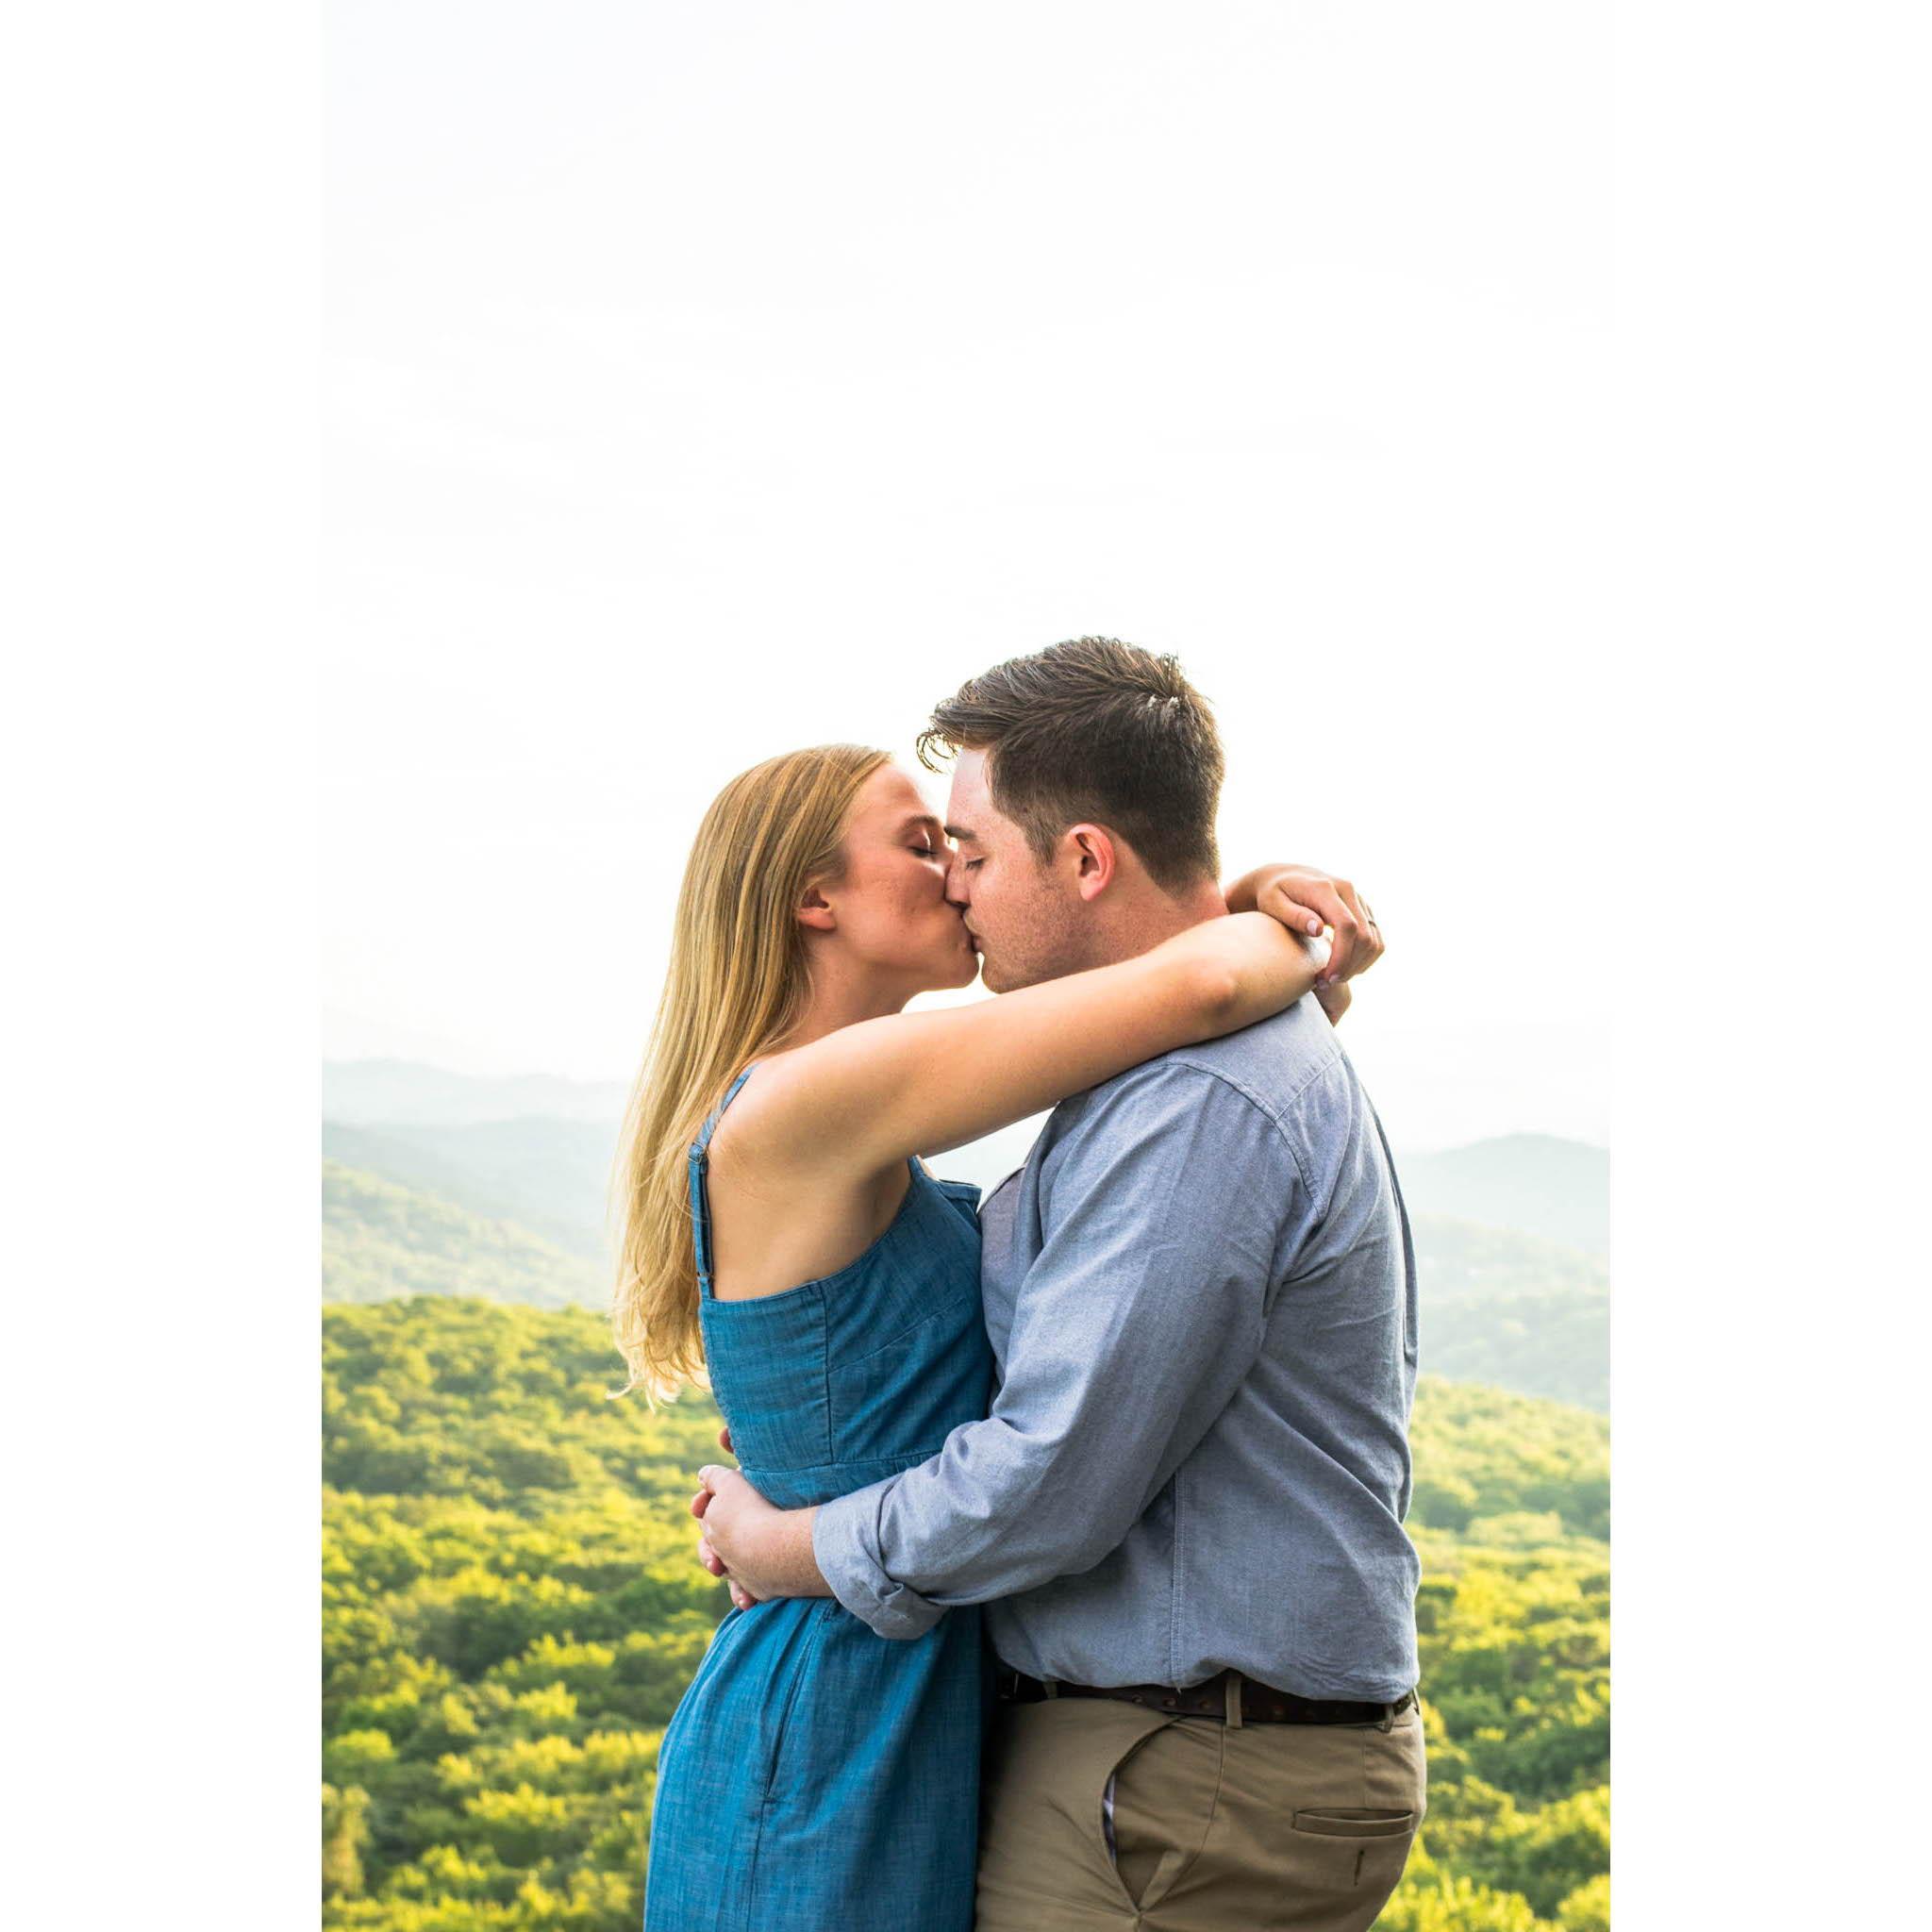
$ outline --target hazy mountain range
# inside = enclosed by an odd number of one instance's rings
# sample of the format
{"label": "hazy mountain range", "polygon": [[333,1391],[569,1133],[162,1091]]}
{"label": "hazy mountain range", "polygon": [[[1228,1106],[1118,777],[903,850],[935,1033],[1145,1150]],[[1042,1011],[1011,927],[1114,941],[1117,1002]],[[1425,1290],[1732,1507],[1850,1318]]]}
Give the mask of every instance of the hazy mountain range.
{"label": "hazy mountain range", "polygon": [[465,1074],[402,1059],[372,1058],[324,1062],[321,1072],[322,1110],[325,1119],[351,1124],[469,1124],[508,1121],[530,1116],[616,1124],[622,1116],[627,1093],[620,1084],[581,1082],[546,1074],[491,1077]]}
{"label": "hazy mountain range", "polygon": [[[324,1297],[361,1301],[419,1292],[458,1292],[544,1306],[602,1304],[608,1289],[604,1207],[625,1090],[540,1075],[490,1079],[388,1058],[324,1066]],[[1438,1152],[1396,1157],[1416,1242],[1425,1364],[1432,1372],[1602,1408],[1607,1406],[1608,1157],[1603,1148],[1524,1133]],[[1023,1162],[1040,1122],[1033,1119],[936,1158],[937,1171],[990,1188]]]}
{"label": "hazy mountain range", "polygon": [[462,1294],[548,1307],[601,1305],[608,1290],[600,1263],[564,1250],[520,1225],[474,1213],[445,1199],[325,1159],[323,1164],[322,1255],[325,1299],[336,1302],[372,1302],[420,1294]]}
{"label": "hazy mountain range", "polygon": [[324,1121],[322,1145],[324,1158],[434,1194],[489,1218],[516,1222],[575,1255],[595,1258],[604,1256],[605,1199],[617,1134],[614,1124],[528,1115],[521,1118],[434,1124],[400,1123],[375,1127]]}
{"label": "hazy mountain range", "polygon": [[1515,1134],[1441,1152],[1398,1154],[1397,1166],[1406,1203],[1412,1216],[1441,1215],[1519,1232],[1605,1257],[1609,1249],[1608,1155],[1605,1149],[1541,1134]]}

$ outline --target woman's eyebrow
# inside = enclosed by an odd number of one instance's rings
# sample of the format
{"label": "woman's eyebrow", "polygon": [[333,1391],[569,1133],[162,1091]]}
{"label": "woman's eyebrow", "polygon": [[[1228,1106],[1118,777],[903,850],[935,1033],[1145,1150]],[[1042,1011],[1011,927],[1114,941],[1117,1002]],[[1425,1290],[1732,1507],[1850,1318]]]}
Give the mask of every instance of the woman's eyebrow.
{"label": "woman's eyebrow", "polygon": [[941,830],[940,822],[932,815],[928,813],[909,816],[901,826],[901,837],[920,829],[938,834]]}

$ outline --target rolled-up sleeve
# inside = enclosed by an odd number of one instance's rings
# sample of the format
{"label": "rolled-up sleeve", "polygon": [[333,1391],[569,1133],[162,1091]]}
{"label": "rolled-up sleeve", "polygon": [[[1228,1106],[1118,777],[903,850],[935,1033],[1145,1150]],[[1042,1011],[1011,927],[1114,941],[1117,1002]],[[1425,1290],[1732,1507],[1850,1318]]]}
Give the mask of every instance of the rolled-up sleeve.
{"label": "rolled-up sleeve", "polygon": [[1268,1299],[1302,1193],[1292,1152],[1271,1115],[1220,1074],[1165,1059],[1133,1071],[1094,1094],[1063,1142],[1046,1151],[1040,1187],[1043,1242],[1017,1294],[1004,1380],[990,1417],[958,1426],[924,1465],[820,1507],[812,1532],[817,1563],[838,1600],[884,1638],[917,1638],[949,1607],[1002,1598],[1096,1566],[1115,1548],[1232,1396],[1260,1349]]}

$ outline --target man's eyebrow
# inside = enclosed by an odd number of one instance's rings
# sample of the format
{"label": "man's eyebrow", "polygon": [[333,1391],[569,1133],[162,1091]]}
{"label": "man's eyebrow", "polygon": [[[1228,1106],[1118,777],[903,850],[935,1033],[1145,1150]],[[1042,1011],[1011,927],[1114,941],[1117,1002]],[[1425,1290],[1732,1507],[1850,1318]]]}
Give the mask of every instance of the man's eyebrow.
{"label": "man's eyebrow", "polygon": [[957,841],[969,841],[977,842],[976,834],[968,828],[948,824],[943,826],[944,835]]}

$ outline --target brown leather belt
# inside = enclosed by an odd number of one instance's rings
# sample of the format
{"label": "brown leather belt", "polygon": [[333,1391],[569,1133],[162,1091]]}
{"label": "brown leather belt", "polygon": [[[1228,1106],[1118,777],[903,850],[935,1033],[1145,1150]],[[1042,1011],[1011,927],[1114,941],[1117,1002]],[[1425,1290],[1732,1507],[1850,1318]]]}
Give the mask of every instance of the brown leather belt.
{"label": "brown leather belt", "polygon": [[1027,1704],[1056,1697],[1108,1698],[1182,1715],[1227,1720],[1231,1713],[1230,1678],[1241,1723],[1285,1723],[1317,1724],[1387,1724],[1417,1700],[1413,1689],[1391,1704],[1306,1698],[1224,1671],[1200,1684],[1184,1689],[1163,1686],[1091,1687],[1059,1681],[1051,1684],[1003,1666],[996,1673],[995,1692],[1002,1703]]}

